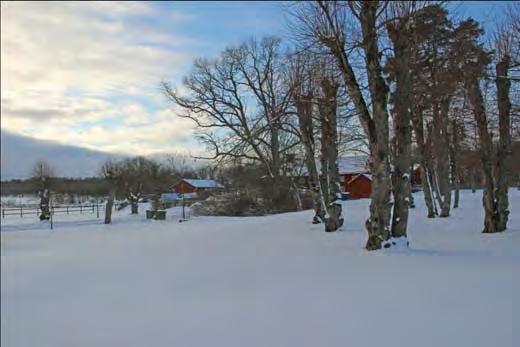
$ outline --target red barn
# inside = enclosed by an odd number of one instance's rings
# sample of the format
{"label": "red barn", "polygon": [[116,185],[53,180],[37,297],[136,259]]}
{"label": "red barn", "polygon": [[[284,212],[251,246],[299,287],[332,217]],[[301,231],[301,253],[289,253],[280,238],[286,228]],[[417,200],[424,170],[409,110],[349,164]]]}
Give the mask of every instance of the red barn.
{"label": "red barn", "polygon": [[419,166],[417,166],[413,169],[411,177],[411,182],[412,186],[422,185],[421,174],[421,167]]}
{"label": "red barn", "polygon": [[347,178],[344,182],[345,192],[349,193],[349,198],[354,199],[366,198],[370,198],[372,190],[372,180],[371,175],[367,174],[359,174],[352,176],[348,181]]}
{"label": "red barn", "polygon": [[[342,157],[338,158],[338,169],[340,177],[341,187],[342,192],[348,193],[350,198],[358,199],[361,198],[368,198],[371,196],[372,186],[372,179],[369,173],[366,156],[349,156],[347,157]],[[304,167],[303,172],[298,176],[303,179],[303,183],[308,186],[309,181]]]}
{"label": "red barn", "polygon": [[209,191],[219,190],[225,188],[221,184],[213,180],[193,179],[183,179],[176,184],[172,186],[172,190],[176,193],[182,194],[189,193],[195,193]]}

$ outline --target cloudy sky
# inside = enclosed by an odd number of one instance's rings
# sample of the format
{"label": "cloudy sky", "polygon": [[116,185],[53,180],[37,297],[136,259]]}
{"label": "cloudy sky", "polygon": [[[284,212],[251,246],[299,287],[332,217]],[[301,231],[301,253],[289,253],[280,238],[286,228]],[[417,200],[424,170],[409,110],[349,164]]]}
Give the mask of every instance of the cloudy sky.
{"label": "cloudy sky", "polygon": [[[134,2],[1,2],[1,131],[52,141],[115,153],[148,154],[159,152],[201,153],[202,149],[192,136],[192,123],[175,116],[176,111],[162,94],[159,85],[164,80],[177,84],[188,71],[194,58],[200,56],[213,57],[225,46],[237,43],[249,37],[270,34],[284,36],[287,31],[284,4],[272,2],[234,2],[172,3]],[[489,21],[496,4],[462,4],[462,14],[473,15],[479,20]]]}
{"label": "cloudy sky", "polygon": [[179,151],[199,151],[200,147],[191,135],[192,123],[175,116],[175,111],[162,94],[159,85],[163,79],[177,84],[188,70],[193,59],[198,56],[213,56],[224,47],[253,35],[278,34],[284,29],[283,11],[278,3],[224,3],[77,2],[32,3],[28,2],[1,2],[1,127],[3,131],[105,151],[138,154]]}

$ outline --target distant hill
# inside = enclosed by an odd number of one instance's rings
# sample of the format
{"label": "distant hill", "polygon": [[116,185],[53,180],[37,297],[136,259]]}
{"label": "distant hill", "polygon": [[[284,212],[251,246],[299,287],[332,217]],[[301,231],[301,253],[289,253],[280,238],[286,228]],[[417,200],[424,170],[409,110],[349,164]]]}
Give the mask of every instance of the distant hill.
{"label": "distant hill", "polygon": [[56,175],[62,177],[89,177],[96,176],[102,163],[109,158],[121,158],[124,156],[115,154],[91,150],[85,148],[60,144],[56,142],[40,140],[16,134],[1,130],[1,179],[4,180],[29,178],[33,167],[36,161],[41,160],[47,161],[55,170]]}

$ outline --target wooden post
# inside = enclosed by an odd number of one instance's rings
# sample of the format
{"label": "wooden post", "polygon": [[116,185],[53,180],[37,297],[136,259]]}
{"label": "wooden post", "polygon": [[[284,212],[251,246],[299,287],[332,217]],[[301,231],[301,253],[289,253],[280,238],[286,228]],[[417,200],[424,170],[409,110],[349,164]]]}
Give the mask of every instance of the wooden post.
{"label": "wooden post", "polygon": [[20,217],[23,218],[23,207],[20,207]]}
{"label": "wooden post", "polygon": [[82,214],[82,206],[80,203],[80,214]]}
{"label": "wooden post", "polygon": [[185,204],[184,189],[184,185],[181,184],[182,201],[182,219],[185,220]]}
{"label": "wooden post", "polygon": [[66,209],[67,216],[69,213],[69,207],[67,204]]}
{"label": "wooden post", "polygon": [[99,204],[97,200],[96,199],[96,204],[97,218],[99,218]]}

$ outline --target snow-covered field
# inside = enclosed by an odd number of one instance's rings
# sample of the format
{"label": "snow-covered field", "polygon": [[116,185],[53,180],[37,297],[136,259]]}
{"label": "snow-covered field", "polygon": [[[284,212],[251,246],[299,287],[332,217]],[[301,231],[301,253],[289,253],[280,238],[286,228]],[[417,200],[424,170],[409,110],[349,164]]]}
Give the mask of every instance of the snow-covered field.
{"label": "snow-covered field", "polygon": [[370,253],[363,250],[366,234],[363,228],[369,200],[345,201],[346,224],[342,231],[328,234],[319,226],[310,224],[311,211],[261,217],[236,218],[220,217],[197,217],[179,224],[176,217],[163,221],[146,221],[143,216],[130,216],[127,211],[117,212],[112,225],[105,226],[93,215],[57,217],[55,230],[33,219],[10,218],[2,221],[1,244],[1,347],[166,346],[395,346],[434,347],[520,346],[520,191],[510,190],[511,212],[510,229],[498,235],[481,235],[482,221],[481,193],[463,192],[460,210],[453,210],[451,218],[430,220],[426,218],[421,195],[416,195],[417,208],[411,211],[409,233],[411,249]]}

